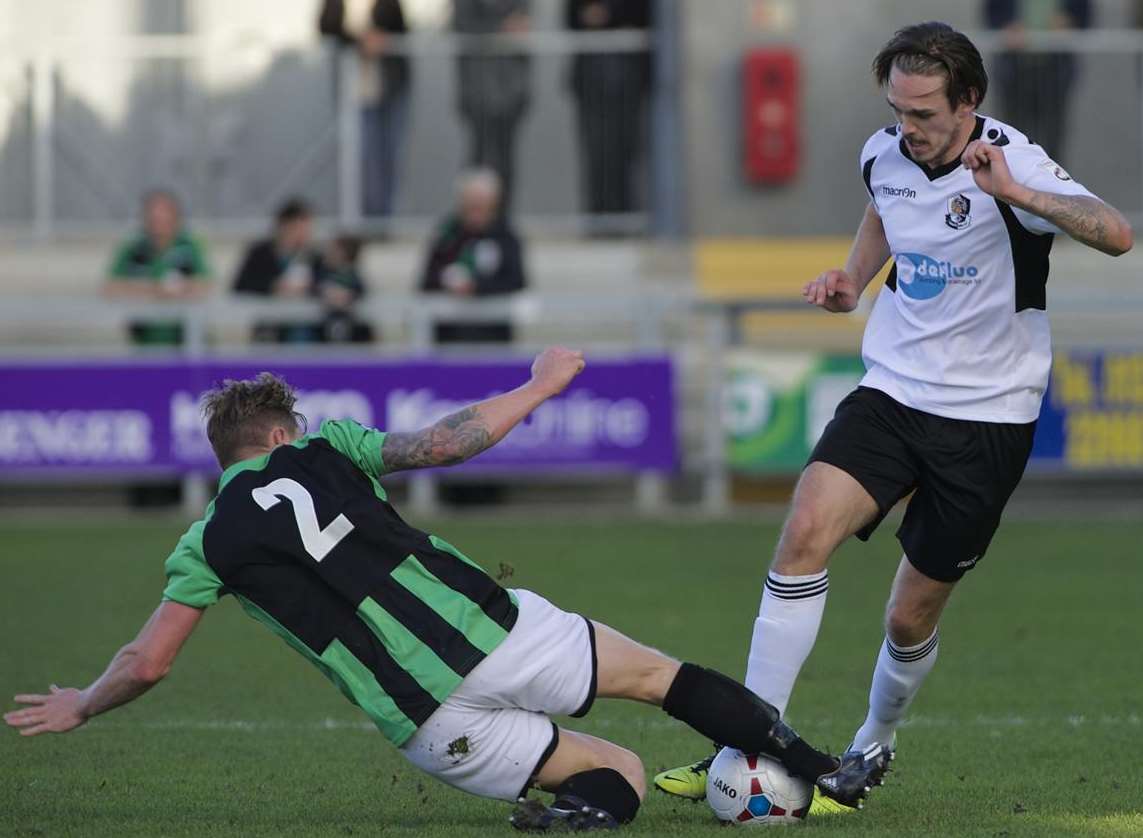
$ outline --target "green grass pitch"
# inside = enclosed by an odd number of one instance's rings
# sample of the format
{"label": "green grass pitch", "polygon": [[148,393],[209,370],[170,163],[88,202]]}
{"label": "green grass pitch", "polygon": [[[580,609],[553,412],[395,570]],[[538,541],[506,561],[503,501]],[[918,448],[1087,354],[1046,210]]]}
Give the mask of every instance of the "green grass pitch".
{"label": "green grass pitch", "polygon": [[[1008,522],[987,557],[958,590],[943,625],[941,657],[900,736],[897,770],[859,816],[811,819],[799,831],[817,835],[1016,836],[1143,835],[1143,754],[1140,549],[1143,523]],[[23,739],[7,728],[0,730],[0,835],[41,836],[395,836],[510,835],[507,805],[470,798],[411,769],[317,671],[225,600],[204,621],[166,681],[136,703],[95,720],[74,734]],[[463,520],[431,526],[492,570],[514,568],[510,584],[536,589],[567,609],[585,612],[666,651],[740,676],[775,526],[766,524]],[[164,523],[43,525],[0,523],[0,622],[0,695],[7,710],[13,693],[88,683],[149,614],[163,586],[162,562],[182,529]],[[863,716],[885,594],[899,553],[888,525],[868,545],[846,544],[831,568],[833,582],[823,630],[793,698],[790,720],[811,742],[841,748]],[[705,754],[708,743],[653,708],[602,700],[588,717],[570,725],[618,741],[642,754],[649,773]],[[631,834],[692,836],[722,834],[705,805],[680,804],[652,792]]]}

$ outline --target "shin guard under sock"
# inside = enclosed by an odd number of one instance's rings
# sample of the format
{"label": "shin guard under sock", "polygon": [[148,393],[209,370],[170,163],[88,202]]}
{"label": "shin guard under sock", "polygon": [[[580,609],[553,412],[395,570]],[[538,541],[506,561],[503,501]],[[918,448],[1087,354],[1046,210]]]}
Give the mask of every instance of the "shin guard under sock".
{"label": "shin guard under sock", "polygon": [[750,754],[762,753],[778,759],[794,774],[811,781],[834,770],[838,764],[834,758],[812,748],[781,720],[777,710],[739,683],[720,673],[684,662],[668,691],[662,707],[666,712],[714,741]]}

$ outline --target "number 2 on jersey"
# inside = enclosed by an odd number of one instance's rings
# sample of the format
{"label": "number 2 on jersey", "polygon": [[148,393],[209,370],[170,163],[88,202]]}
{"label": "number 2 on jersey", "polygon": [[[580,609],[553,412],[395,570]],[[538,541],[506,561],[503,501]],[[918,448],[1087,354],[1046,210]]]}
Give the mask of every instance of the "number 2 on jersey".
{"label": "number 2 on jersey", "polygon": [[278,504],[282,498],[290,501],[305,549],[315,561],[320,562],[354,529],[354,525],[341,513],[323,529],[319,527],[312,496],[299,482],[288,478],[279,478],[262,487],[254,488],[251,493],[254,500],[263,510],[268,510]]}

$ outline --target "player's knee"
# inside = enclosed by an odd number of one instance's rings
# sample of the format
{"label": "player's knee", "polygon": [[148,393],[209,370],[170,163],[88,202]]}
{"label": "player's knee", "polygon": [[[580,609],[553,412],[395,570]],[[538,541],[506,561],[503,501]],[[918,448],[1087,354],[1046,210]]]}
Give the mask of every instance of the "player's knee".
{"label": "player's knee", "polygon": [[645,796],[646,790],[645,769],[639,756],[633,752],[611,742],[602,741],[601,745],[582,755],[572,773],[579,774],[597,769],[611,769],[619,773],[631,786],[641,801]]}
{"label": "player's knee", "polygon": [[620,773],[631,786],[641,801],[645,798],[646,788],[645,768],[639,756],[633,752],[618,746],[614,746],[613,753],[609,755],[608,760],[609,764],[600,767],[609,767]]}
{"label": "player's knee", "polygon": [[895,645],[902,646],[912,646],[922,642],[930,636],[934,627],[930,616],[921,610],[904,604],[891,602],[886,611],[885,624],[886,634]]}
{"label": "player's knee", "polygon": [[819,513],[810,506],[796,506],[785,523],[774,563],[774,569],[780,573],[795,575],[817,572],[824,569],[833,546],[827,523]]}

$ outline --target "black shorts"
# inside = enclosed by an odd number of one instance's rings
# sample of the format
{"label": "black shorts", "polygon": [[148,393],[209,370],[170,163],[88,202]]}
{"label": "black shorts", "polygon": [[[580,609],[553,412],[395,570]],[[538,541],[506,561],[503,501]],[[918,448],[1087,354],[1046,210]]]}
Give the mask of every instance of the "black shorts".
{"label": "black shorts", "polygon": [[1004,507],[1023,474],[1032,446],[1036,423],[1010,424],[949,419],[907,407],[881,391],[861,386],[842,400],[809,459],[837,466],[855,478],[875,500],[879,509],[878,517],[856,534],[866,541],[896,502],[915,490],[897,534],[908,559],[917,570],[936,581],[956,582],[982,558],[999,524]]}

